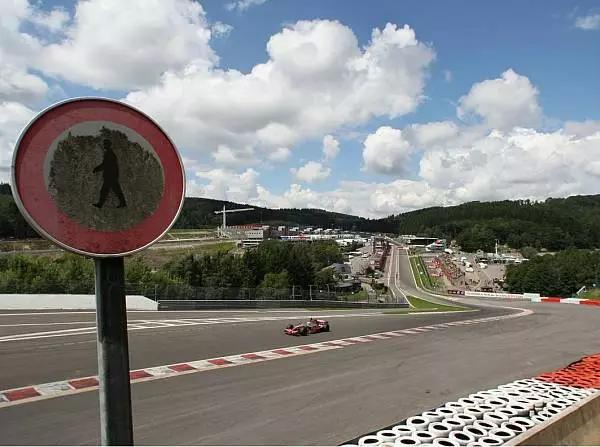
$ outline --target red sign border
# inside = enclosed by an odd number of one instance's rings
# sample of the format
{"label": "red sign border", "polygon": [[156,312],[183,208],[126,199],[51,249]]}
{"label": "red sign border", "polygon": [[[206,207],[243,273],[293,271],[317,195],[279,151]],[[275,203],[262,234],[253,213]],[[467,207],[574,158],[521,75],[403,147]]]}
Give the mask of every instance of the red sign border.
{"label": "red sign border", "polygon": [[[14,146],[11,168],[12,193],[15,203],[27,222],[39,233],[52,242],[68,251],[93,258],[113,258],[127,256],[144,250],[158,241],[172,228],[180,215],[184,205],[186,190],[186,173],[180,153],[172,140],[160,125],[151,117],[136,107],[112,98],[93,96],[84,96],[71,98],[57,102],[45,108],[34,116],[22,130]],[[22,199],[17,182],[17,162],[22,142],[32,127],[44,116],[49,112],[62,106],[83,101],[94,101],[107,103],[139,115],[150,123],[166,140],[172,148],[181,170],[181,195],[178,199],[177,210],[173,217],[160,233],[153,239],[143,245],[127,251],[104,253],[89,251],[74,247],[60,240],[45,230],[29,212]],[[152,219],[156,214],[146,219],[136,227]],[[98,234],[108,234],[112,232],[97,231]],[[116,233],[127,234],[131,229]],[[165,194],[159,204],[165,200],[167,194]],[[165,192],[168,183],[165,178]],[[70,218],[62,216],[72,222]],[[85,230],[90,230],[78,225]],[[44,182],[43,177],[40,181]]]}

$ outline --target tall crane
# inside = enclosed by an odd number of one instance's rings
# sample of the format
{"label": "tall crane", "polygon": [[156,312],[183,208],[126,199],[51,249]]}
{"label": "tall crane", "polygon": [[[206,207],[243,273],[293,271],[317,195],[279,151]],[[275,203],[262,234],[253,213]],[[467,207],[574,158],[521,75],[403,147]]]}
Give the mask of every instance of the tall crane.
{"label": "tall crane", "polygon": [[225,205],[223,205],[223,209],[218,211],[214,211],[215,214],[222,214],[222,225],[221,230],[225,231],[227,227],[226,216],[227,213],[250,211],[254,210],[254,208],[247,208],[233,209],[227,210]]}

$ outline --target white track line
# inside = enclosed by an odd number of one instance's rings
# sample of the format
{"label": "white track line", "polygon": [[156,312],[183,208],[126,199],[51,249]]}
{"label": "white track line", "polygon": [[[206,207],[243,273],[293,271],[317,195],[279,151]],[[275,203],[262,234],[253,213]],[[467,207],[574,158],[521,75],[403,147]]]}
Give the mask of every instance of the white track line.
{"label": "white track line", "polygon": [[[518,309],[522,312],[496,317],[487,317],[460,321],[454,325],[438,324],[351,337],[341,339],[301,345],[297,345],[242,354],[236,354],[208,359],[197,360],[168,365],[158,365],[132,371],[130,382],[143,382],[227,367],[240,366],[264,361],[280,359],[337,349],[399,337],[410,337],[428,332],[433,328],[444,330],[450,330],[454,326],[462,324],[475,324],[517,318],[533,314],[533,310],[525,309]],[[22,387],[9,390],[0,391],[0,407],[4,407],[51,398],[59,397],[98,389],[97,376],[89,376]]]}

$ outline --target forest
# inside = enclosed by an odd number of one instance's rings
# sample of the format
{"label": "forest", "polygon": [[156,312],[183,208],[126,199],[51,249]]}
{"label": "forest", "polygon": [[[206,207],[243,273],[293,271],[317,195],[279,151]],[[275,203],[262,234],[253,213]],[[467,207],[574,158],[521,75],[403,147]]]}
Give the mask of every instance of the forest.
{"label": "forest", "polygon": [[[296,285],[301,290],[313,286],[325,286],[337,282],[334,271],[325,267],[343,260],[343,255],[337,243],[330,241],[297,243],[278,241],[269,241],[256,248],[246,251],[240,256],[223,251],[208,255],[187,254],[173,258],[161,268],[155,269],[140,257],[126,259],[125,270],[128,294],[156,295],[162,299],[211,297],[216,298],[247,298],[250,293],[260,295],[261,291],[270,296],[277,295],[289,297],[289,289]],[[0,293],[59,293],[88,294],[94,292],[94,266],[92,260],[72,254],[64,254],[55,257],[54,262],[49,262],[48,257],[19,255],[0,257]],[[213,296],[220,293],[228,296]]]}
{"label": "forest", "polygon": [[486,202],[472,202],[450,207],[436,207],[423,209],[396,216],[400,234],[412,234],[456,240],[464,251],[473,252],[479,249],[489,252],[493,250],[495,240],[516,249],[529,246],[539,250],[544,249],[554,251],[570,248],[592,249],[600,247],[600,195],[590,195],[556,199],[552,198],[538,202],[525,200]]}
{"label": "forest", "polygon": [[583,286],[591,286],[599,284],[600,260],[600,251],[569,249],[553,255],[538,256],[524,263],[507,266],[507,270],[504,285],[507,290],[513,293],[539,293],[543,296],[554,296],[567,297],[572,296]]}

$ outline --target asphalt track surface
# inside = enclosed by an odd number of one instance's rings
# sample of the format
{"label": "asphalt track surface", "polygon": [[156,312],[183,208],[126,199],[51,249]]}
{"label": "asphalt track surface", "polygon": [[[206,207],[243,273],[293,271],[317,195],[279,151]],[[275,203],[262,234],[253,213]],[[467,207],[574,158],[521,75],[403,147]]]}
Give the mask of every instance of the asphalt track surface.
{"label": "asphalt track surface", "polygon": [[[587,354],[598,352],[600,310],[574,305],[493,302],[487,303],[533,309],[536,314],[514,319],[464,326],[346,347],[341,349],[133,384],[132,393],[136,444],[157,445],[333,445],[470,393],[562,366]],[[241,312],[129,313],[129,320],[204,319],[282,317],[275,321],[240,321],[141,329],[130,331],[131,369],[348,337],[443,322],[469,319],[515,312],[498,308],[488,308],[472,313],[434,315],[385,315],[355,310],[339,312]],[[91,445],[99,443],[98,391],[89,392],[0,408],[1,445]],[[0,342],[0,389],[4,389],[96,373],[95,333]],[[68,328],[88,327],[94,320],[94,314],[70,313],[0,316],[0,324],[41,324],[41,326],[0,327],[0,338],[13,334],[48,332],[65,328],[48,323],[79,323]],[[282,327],[300,317],[324,315],[331,315],[332,332],[299,339],[282,335]],[[410,280],[406,256],[400,262],[400,287],[410,294],[422,296]],[[468,299],[474,306],[481,302]]]}

